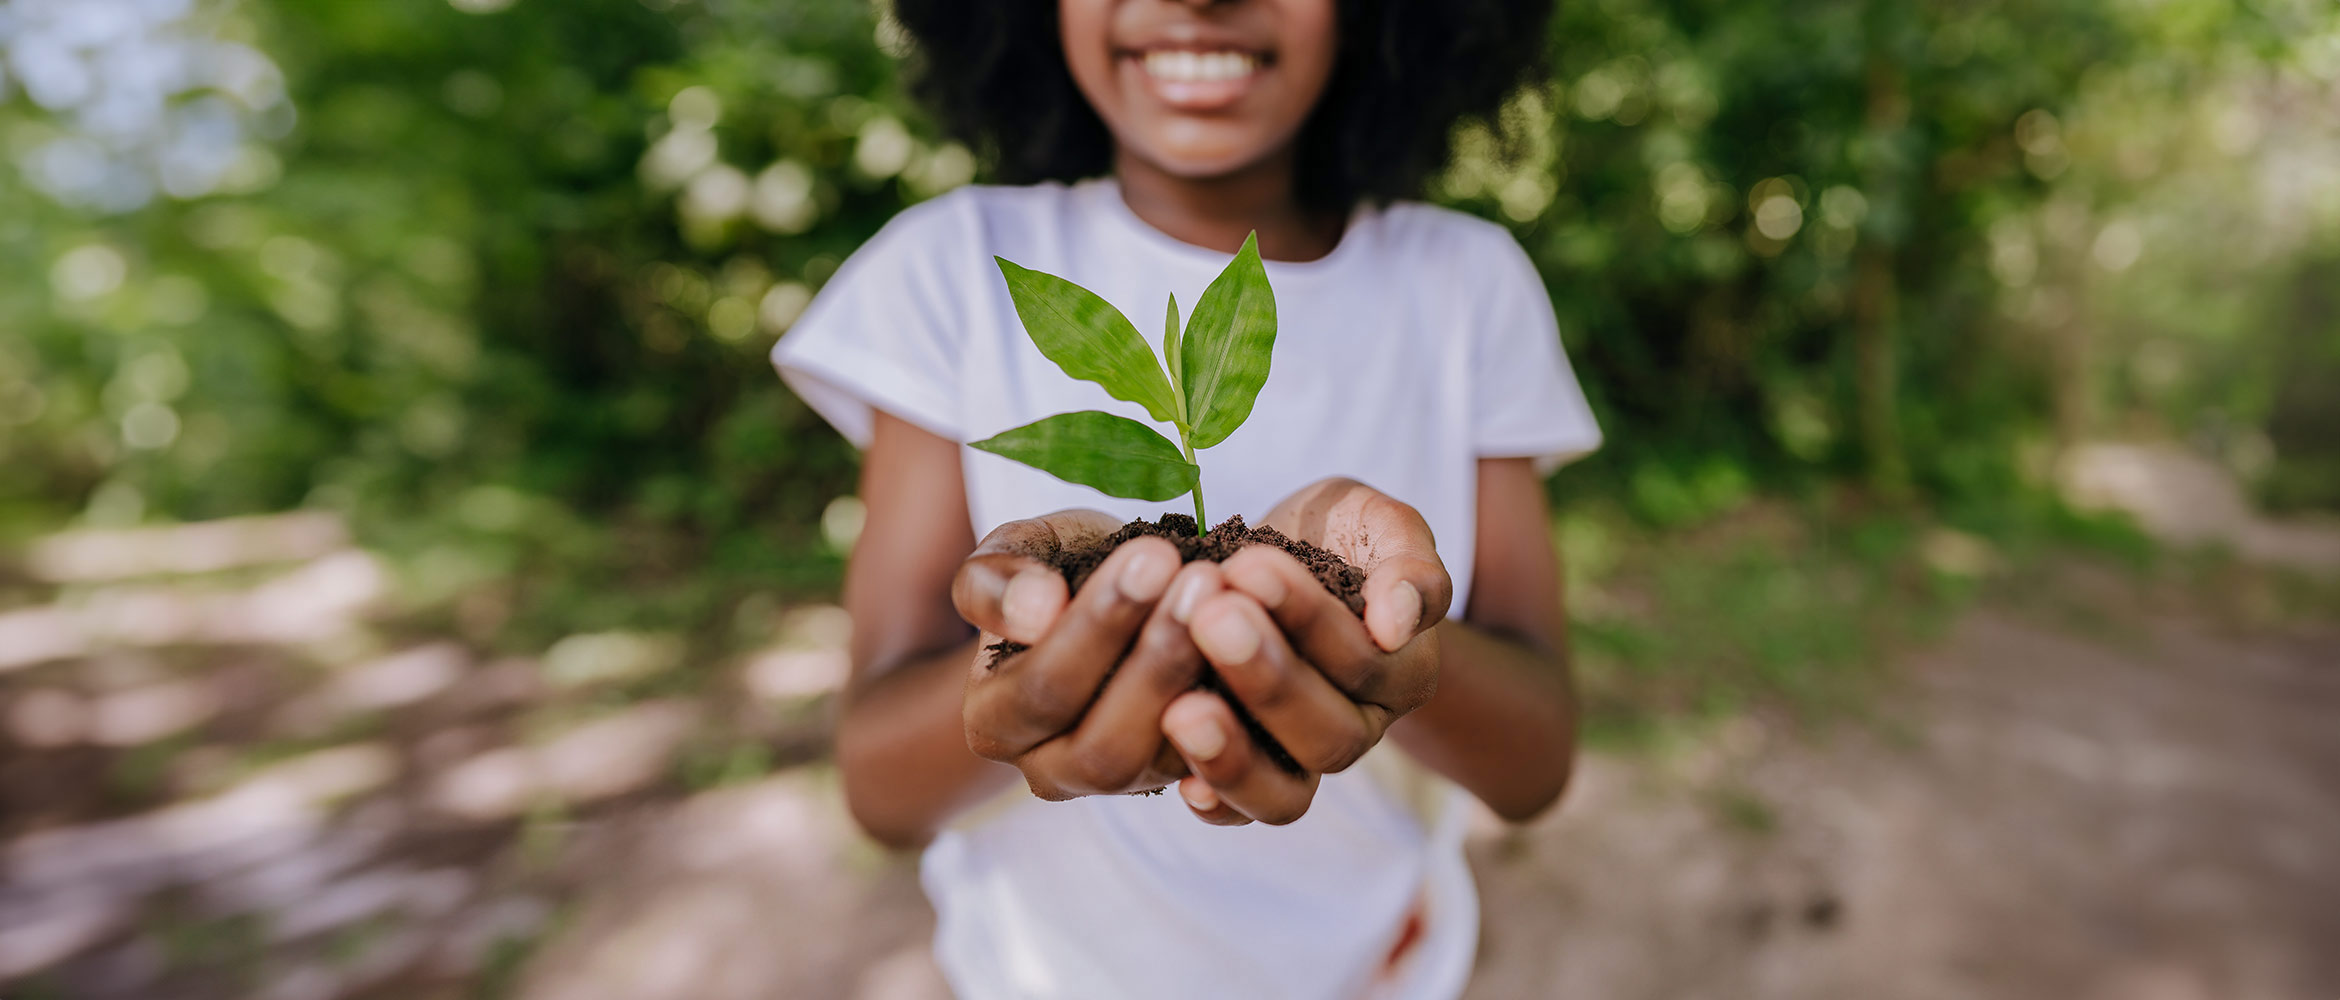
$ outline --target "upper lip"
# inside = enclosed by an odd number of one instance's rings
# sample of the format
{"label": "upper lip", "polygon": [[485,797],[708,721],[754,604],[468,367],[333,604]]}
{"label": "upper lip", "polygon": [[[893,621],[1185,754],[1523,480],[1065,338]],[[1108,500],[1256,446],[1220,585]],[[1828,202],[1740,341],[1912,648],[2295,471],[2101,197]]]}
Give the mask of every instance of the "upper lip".
{"label": "upper lip", "polygon": [[1122,51],[1126,54],[1140,55],[1160,51],[1188,51],[1201,53],[1220,52],[1235,52],[1263,58],[1269,54],[1267,50],[1244,45],[1193,42],[1165,42],[1126,47]]}
{"label": "upper lip", "polygon": [[1142,42],[1120,46],[1118,55],[1139,56],[1158,51],[1235,52],[1250,56],[1264,63],[1273,59],[1273,49],[1247,42],[1228,33],[1205,25],[1181,24],[1161,32],[1159,36]]}

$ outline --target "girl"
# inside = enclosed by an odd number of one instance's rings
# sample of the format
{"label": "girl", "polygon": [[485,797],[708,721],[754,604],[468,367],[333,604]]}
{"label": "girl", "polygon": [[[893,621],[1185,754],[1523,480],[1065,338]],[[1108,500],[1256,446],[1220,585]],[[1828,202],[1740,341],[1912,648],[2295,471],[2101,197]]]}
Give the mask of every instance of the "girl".
{"label": "girl", "polygon": [[[853,816],[884,843],[925,847],[921,878],[938,911],[937,959],[963,998],[1454,997],[1468,976],[1477,934],[1476,899],[1461,855],[1460,788],[1512,821],[1534,816],[1558,799],[1573,761],[1574,711],[1566,679],[1561,602],[1540,474],[1601,439],[1563,355],[1541,279],[1498,226],[1405,200],[1446,156],[1446,137],[1460,116],[1487,115],[1534,69],[1547,12],[1537,2],[1405,3],[1394,0],[896,0],[895,13],[915,41],[924,97],[1015,186],[969,187],[904,211],[846,263],[774,354],[796,392],[863,449],[867,522],[846,577],[854,672],[843,699],[836,754]],[[1333,549],[1369,572],[1361,622],[1283,552],[1254,547],[1223,563],[1186,565],[1158,538],[1123,545],[1074,597],[1040,558],[1158,509],[1102,496],[960,444],[1060,411],[1143,412],[1059,373],[1026,339],[991,255],[1077,281],[1133,317],[1160,316],[1167,294],[1190,303],[1254,230],[1278,301],[1279,333],[1271,376],[1248,423],[1201,459],[1214,505]],[[1295,775],[1264,757],[1225,699],[1239,701],[1302,766]],[[995,672],[978,666],[978,649],[1002,635],[1032,647]],[[1226,695],[1194,690],[1205,663],[1222,676]]]}

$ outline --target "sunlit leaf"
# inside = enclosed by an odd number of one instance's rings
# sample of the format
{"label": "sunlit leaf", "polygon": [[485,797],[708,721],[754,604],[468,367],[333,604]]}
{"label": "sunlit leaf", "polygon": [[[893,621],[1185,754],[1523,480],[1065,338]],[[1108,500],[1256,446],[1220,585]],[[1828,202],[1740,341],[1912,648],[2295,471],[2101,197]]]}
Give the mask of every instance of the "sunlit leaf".
{"label": "sunlit leaf", "polygon": [[1275,303],[1258,250],[1256,232],[1248,237],[1236,256],[1204,292],[1187,323],[1182,344],[1182,380],[1193,449],[1212,447],[1233,433],[1250,414],[1259,391],[1267,379],[1276,332]]}
{"label": "sunlit leaf", "polygon": [[995,257],[1028,335],[1042,353],[1072,377],[1097,383],[1113,397],[1142,405],[1155,420],[1172,423],[1176,416],[1176,401],[1160,366],[1132,323],[1103,298],[1063,278],[1021,267],[1003,258]]}
{"label": "sunlit leaf", "polygon": [[1171,500],[1197,488],[1199,472],[1196,466],[1184,460],[1177,446],[1146,425],[1127,418],[1094,410],[1055,415],[970,444],[975,448],[1030,465],[1066,481],[1091,487],[1114,497],[1153,501]]}

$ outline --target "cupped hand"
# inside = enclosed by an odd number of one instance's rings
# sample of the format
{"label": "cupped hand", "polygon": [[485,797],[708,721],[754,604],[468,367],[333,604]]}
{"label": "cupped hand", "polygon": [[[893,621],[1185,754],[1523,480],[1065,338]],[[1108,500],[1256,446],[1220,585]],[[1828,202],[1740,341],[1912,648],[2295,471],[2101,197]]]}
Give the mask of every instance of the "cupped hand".
{"label": "cupped hand", "polygon": [[1202,689],[1177,696],[1164,711],[1161,724],[1192,773],[1180,781],[1180,792],[1198,817],[1215,824],[1289,823],[1310,806],[1322,774],[1345,770],[1380,740],[1392,722],[1427,702],[1436,689],[1441,657],[1433,627],[1445,617],[1453,587],[1426,522],[1415,509],[1351,479],[1328,479],[1309,486],[1277,506],[1262,523],[1328,550],[1366,572],[1362,621],[1294,557],[1272,546],[1251,546],[1226,559],[1221,571],[1225,591],[1201,599],[1188,620],[1193,642],[1222,679],[1222,686],[1290,755],[1301,770],[1297,775],[1271,761],[1219,693]]}
{"label": "cupped hand", "polygon": [[969,747],[980,756],[1017,766],[1036,795],[1047,800],[1159,789],[1187,774],[1185,764],[1164,740],[1159,719],[1172,700],[1195,686],[1203,663],[1185,625],[1198,605],[1225,589],[1218,566],[1204,561],[1181,567],[1178,549],[1162,538],[1141,537],[1120,545],[1073,595],[1049,559],[1062,551],[1096,543],[1122,524],[1097,510],[1072,510],[1008,523],[991,532],[961,566],[952,587],[959,614],[984,633],[985,647],[1002,637],[1030,647],[1004,659],[985,649],[971,663],[963,715]]}

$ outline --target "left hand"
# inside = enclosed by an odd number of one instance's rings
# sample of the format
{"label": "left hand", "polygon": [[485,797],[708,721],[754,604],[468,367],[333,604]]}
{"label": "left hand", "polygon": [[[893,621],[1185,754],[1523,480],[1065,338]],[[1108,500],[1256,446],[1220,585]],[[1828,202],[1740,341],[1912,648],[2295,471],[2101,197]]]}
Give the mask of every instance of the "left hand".
{"label": "left hand", "polygon": [[1326,479],[1303,489],[1272,509],[1262,524],[1331,551],[1367,573],[1362,621],[1290,554],[1269,546],[1249,546],[1222,564],[1227,591],[1200,602],[1187,622],[1194,642],[1236,699],[1299,763],[1304,773],[1293,776],[1268,759],[1218,694],[1200,689],[1179,696],[1163,711],[1162,726],[1192,773],[1180,781],[1180,793],[1200,819],[1219,825],[1292,823],[1308,809],[1322,774],[1344,770],[1376,744],[1396,719],[1428,702],[1437,687],[1441,653],[1432,628],[1445,618],[1454,590],[1426,522],[1414,508],[1351,479]]}

